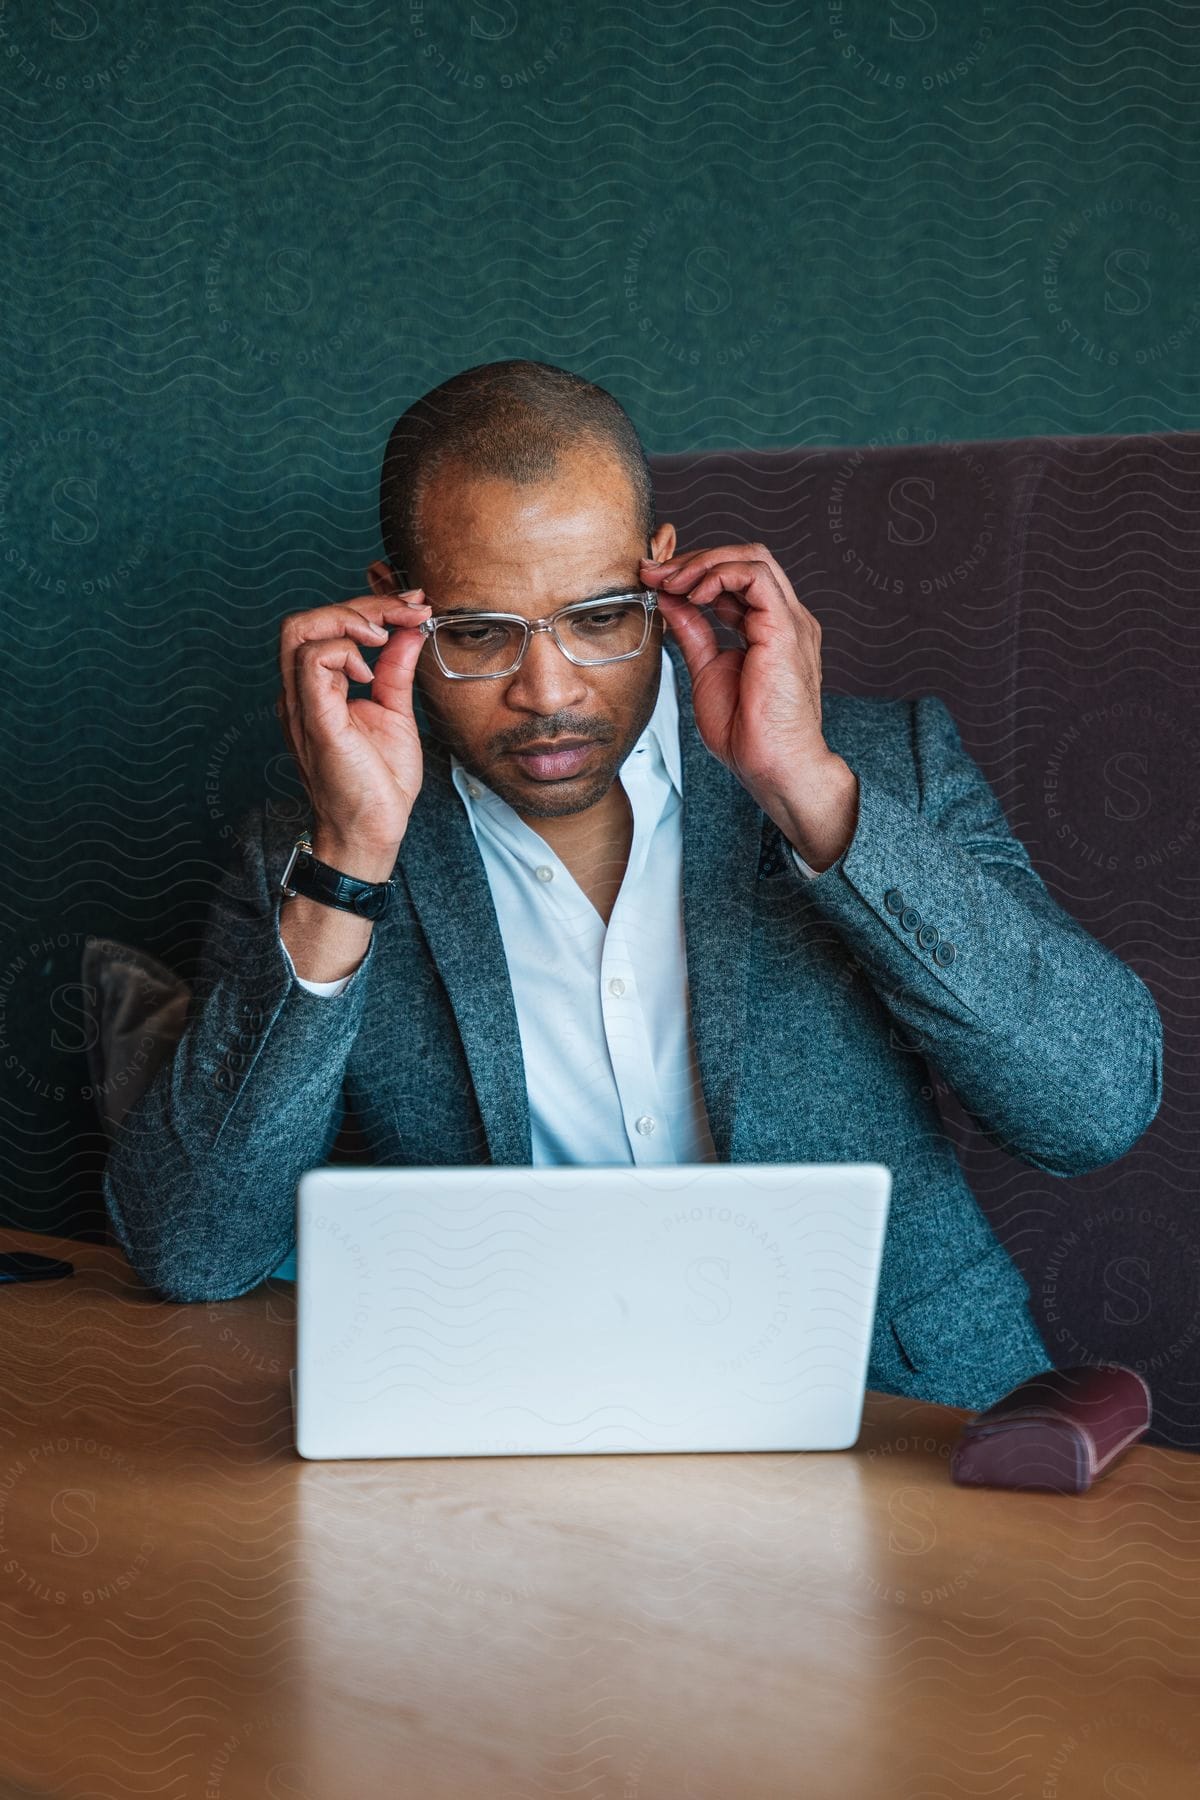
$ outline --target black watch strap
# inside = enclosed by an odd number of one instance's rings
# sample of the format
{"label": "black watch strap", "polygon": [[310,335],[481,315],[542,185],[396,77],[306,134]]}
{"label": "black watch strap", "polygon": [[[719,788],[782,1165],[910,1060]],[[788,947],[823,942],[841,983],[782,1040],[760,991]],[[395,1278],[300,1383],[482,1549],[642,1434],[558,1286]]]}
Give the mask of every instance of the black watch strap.
{"label": "black watch strap", "polygon": [[328,906],[371,920],[378,920],[388,910],[394,890],[394,880],[372,884],[337,870],[313,856],[310,840],[303,837],[296,843],[280,883],[284,896],[290,898],[298,894]]}

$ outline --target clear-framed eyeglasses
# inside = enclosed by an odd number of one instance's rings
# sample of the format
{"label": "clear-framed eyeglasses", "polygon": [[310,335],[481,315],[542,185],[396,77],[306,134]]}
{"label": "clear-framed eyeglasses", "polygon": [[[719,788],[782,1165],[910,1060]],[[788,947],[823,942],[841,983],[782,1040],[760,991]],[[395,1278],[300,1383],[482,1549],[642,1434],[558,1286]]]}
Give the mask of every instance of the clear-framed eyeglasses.
{"label": "clear-framed eyeglasses", "polygon": [[450,680],[492,679],[510,675],[519,669],[533,632],[550,631],[563,655],[579,666],[594,666],[637,657],[649,639],[651,617],[657,606],[657,594],[644,587],[601,599],[572,603],[546,618],[529,621],[509,613],[484,611],[427,618],[418,629],[421,635],[432,640],[435,656],[442,673]]}

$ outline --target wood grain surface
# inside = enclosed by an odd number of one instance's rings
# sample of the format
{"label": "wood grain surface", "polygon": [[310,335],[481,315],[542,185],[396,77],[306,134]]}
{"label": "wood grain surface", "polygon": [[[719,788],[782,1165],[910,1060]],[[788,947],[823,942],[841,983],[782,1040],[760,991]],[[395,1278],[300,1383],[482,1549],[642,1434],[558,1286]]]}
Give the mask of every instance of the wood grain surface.
{"label": "wood grain surface", "polygon": [[0,1428],[0,1796],[225,1800],[518,1800],[757,1800],[769,1797],[1054,1800],[1200,1795],[1200,1460],[1140,1444],[1084,1497],[955,1489],[948,1460],[965,1412],[869,1393],[860,1444],[842,1453],[305,1462],[294,1453],[288,1376],[294,1339],[293,1289],[273,1282],[236,1301],[186,1306],[161,1302],[141,1287],[116,1249],[5,1231],[0,1247],[63,1255],[77,1267],[73,1279],[0,1290],[6,1402]]}

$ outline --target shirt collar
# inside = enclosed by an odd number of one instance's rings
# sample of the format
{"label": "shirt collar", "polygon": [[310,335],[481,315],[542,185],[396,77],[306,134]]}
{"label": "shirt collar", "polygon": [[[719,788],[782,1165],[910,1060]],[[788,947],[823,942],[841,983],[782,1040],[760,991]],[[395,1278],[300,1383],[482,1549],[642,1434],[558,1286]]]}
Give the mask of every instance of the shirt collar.
{"label": "shirt collar", "polygon": [[[652,715],[640,737],[630,751],[630,758],[642,747],[664,767],[677,793],[682,797],[682,764],[679,737],[679,715],[677,679],[671,656],[664,649],[660,649],[662,662],[658,695]],[[469,781],[491,795],[492,790],[477,777],[471,776],[452,751],[450,757],[452,780],[464,804],[470,808]]]}

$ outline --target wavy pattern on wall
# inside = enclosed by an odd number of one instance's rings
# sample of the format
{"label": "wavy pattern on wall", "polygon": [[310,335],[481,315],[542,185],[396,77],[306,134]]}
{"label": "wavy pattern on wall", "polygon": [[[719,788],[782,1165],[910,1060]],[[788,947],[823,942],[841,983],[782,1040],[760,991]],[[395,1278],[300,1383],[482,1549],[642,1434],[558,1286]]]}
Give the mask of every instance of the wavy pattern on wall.
{"label": "wavy pattern on wall", "polygon": [[[0,588],[4,604],[0,930],[0,1214],[7,1223],[97,1237],[102,1156],[82,952],[94,935],[138,945],[190,975],[206,898],[253,800],[299,821],[303,805],[273,717],[275,643],[283,614],[360,592],[376,540],[378,466],[391,422],[414,397],[462,367],[514,354],[566,365],[608,386],[630,410],[690,533],[761,519],[800,593],[822,618],[832,685],[863,694],[942,692],[1059,900],[1140,969],[1177,1027],[1177,1065],[1143,1165],[1163,1199],[1147,1222],[1123,1170],[1054,1193],[1013,1162],[988,1160],[949,1094],[938,1093],[969,1178],[1027,1271],[1044,1332],[1062,1363],[1144,1347],[1161,1393],[1161,1438],[1200,1443],[1195,1165],[1195,692],[1196,454],[1176,441],[1145,465],[1127,446],[1030,447],[1033,437],[1193,432],[1200,421],[1200,15],[1191,0],[755,0],[554,6],[543,0],[105,0],[0,1],[0,358]],[[868,1445],[876,1476],[896,1457],[887,1506],[866,1506],[856,1463],[833,1459],[819,1491],[798,1459],[733,1459],[707,1512],[652,1472],[609,1560],[606,1533],[630,1496],[610,1458],[574,1494],[571,1533],[546,1531],[541,1489],[514,1482],[485,1508],[445,1497],[436,1465],[412,1465],[404,1496],[351,1470],[294,1472],[280,1364],[292,1299],[173,1311],[130,1301],[93,1319],[66,1289],[21,1347],[37,1403],[3,1418],[4,1585],[5,1792],[334,1795],[370,1764],[365,1793],[467,1793],[506,1711],[525,1758],[488,1766],[492,1793],[750,1793],[744,1758],[766,1709],[802,1669],[811,1694],[858,1668],[897,1793],[1149,1793],[1194,1791],[1200,1732],[1179,1723],[1191,1645],[1184,1487],[1112,1481],[1078,1517],[1019,1500],[969,1554],[941,1438],[918,1407]],[[690,1738],[681,1702],[648,1716],[664,1620],[757,1655],[765,1587],[795,1593],[764,1679]],[[778,1794],[822,1785],[815,1744],[779,1735]],[[536,1602],[560,1560],[603,1598],[587,1616]],[[880,1792],[879,1774],[863,1731],[836,1759],[839,1792]],[[769,446],[825,447],[783,470],[753,460]],[[673,454],[729,450],[721,482]],[[829,1551],[810,1592],[798,1542]],[[833,1583],[852,1599],[830,1627],[819,1610]],[[877,1580],[903,1554],[907,1589]],[[48,1413],[73,1435],[43,1443]]]}

